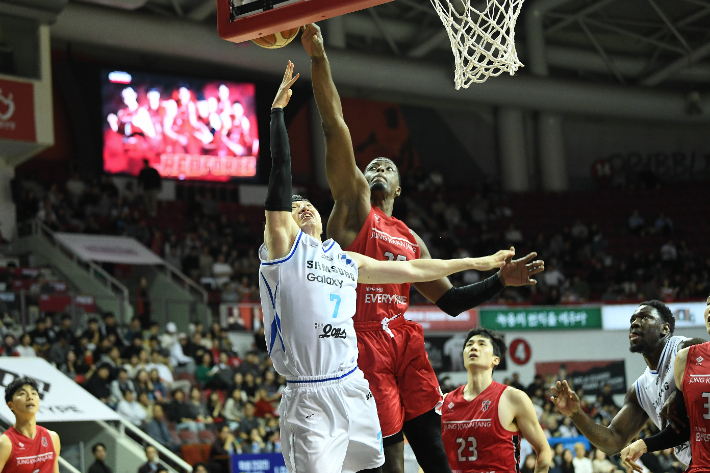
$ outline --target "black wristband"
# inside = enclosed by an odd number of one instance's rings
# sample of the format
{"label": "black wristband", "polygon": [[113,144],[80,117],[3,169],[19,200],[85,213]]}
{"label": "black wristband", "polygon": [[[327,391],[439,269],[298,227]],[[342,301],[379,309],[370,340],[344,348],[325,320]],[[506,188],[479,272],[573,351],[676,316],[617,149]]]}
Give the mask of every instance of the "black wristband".
{"label": "black wristband", "polygon": [[272,168],[269,178],[267,194],[265,202],[265,209],[269,211],[291,211],[292,186],[291,165],[291,161],[288,136],[285,124],[283,110],[282,108],[273,108],[271,112],[270,135],[270,142],[272,162]]}
{"label": "black wristband", "polygon": [[455,317],[465,310],[469,310],[487,301],[502,291],[504,286],[498,273],[480,282],[460,288],[454,287],[449,290],[436,301],[436,305],[443,311],[448,314]]}
{"label": "black wristband", "polygon": [[655,435],[643,439],[649,453],[662,450],[680,445],[690,440],[690,432],[689,428],[682,429],[680,432],[676,432],[673,427],[670,425]]}

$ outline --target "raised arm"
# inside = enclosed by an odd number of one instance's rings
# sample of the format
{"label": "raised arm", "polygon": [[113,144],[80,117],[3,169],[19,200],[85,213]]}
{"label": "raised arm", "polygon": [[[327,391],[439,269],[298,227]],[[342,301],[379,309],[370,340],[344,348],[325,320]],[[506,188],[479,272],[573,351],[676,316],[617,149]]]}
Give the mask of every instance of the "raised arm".
{"label": "raised arm", "polygon": [[358,268],[358,282],[369,284],[398,284],[412,282],[428,281],[441,278],[454,273],[471,269],[482,270],[488,270],[501,267],[512,252],[506,250],[502,250],[493,255],[480,258],[466,258],[450,260],[423,259],[408,261],[381,261],[353,252],[346,252],[355,262]]}
{"label": "raised arm", "polygon": [[370,210],[370,192],[368,183],[356,163],[350,133],[344,119],[339,95],[332,78],[329,62],[325,52],[320,28],[315,24],[308,24],[303,28],[302,43],[311,60],[311,71],[314,94],[321,118],[326,142],[326,176],[336,203],[328,223],[328,234],[344,247],[355,239]]}
{"label": "raised arm", "polygon": [[299,229],[292,217],[291,212],[292,183],[291,176],[291,162],[288,138],[283,115],[283,108],[287,105],[292,93],[290,87],[298,79],[299,75],[293,76],[293,65],[289,60],[283,80],[272,106],[271,113],[271,133],[270,138],[272,161],[272,167],[269,179],[265,208],[266,219],[265,240],[270,260],[287,255],[298,233]]}
{"label": "raised arm", "polygon": [[608,427],[596,423],[585,413],[581,410],[579,397],[568,385],[566,381],[558,382],[551,389],[553,402],[559,411],[564,415],[571,418],[580,432],[594,445],[609,455],[617,454],[640,432],[649,417],[639,404],[633,384],[628,391],[621,409]]}

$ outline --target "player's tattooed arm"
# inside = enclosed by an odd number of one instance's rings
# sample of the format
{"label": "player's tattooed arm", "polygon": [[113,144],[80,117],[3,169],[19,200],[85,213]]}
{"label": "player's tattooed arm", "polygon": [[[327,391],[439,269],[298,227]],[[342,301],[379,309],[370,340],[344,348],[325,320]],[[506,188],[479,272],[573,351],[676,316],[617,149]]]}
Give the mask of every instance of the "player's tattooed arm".
{"label": "player's tattooed arm", "polygon": [[3,434],[0,438],[0,471],[3,470],[11,454],[12,450],[12,443],[9,437]]}
{"label": "player's tattooed arm", "polygon": [[559,411],[564,415],[571,418],[580,432],[594,445],[609,455],[617,454],[640,432],[648,418],[645,412],[638,403],[633,385],[627,393],[622,408],[612,421],[609,427],[598,424],[581,409],[579,397],[569,386],[566,381],[558,382],[551,389],[553,402]]}

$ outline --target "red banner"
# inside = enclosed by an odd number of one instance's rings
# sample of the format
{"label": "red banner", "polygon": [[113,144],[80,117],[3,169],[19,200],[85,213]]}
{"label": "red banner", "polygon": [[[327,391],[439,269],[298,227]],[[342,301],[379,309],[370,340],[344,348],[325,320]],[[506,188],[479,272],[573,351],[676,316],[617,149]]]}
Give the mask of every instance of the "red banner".
{"label": "red banner", "polygon": [[413,305],[408,308],[404,315],[406,319],[416,322],[422,325],[424,331],[443,331],[447,332],[454,331],[467,331],[478,325],[478,310],[474,309],[463,312],[454,318],[445,313],[435,306],[421,306]]}
{"label": "red banner", "polygon": [[0,139],[7,139],[32,142],[36,142],[36,133],[34,111],[34,95],[33,84],[29,83],[0,80]]}

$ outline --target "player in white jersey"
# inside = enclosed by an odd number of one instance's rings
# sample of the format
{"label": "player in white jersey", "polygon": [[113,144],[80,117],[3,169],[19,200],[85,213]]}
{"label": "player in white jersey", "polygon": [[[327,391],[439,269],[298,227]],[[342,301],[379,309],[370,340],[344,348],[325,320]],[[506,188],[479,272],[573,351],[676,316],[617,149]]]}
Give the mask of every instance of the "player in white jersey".
{"label": "player in white jersey", "polygon": [[[553,401],[561,413],[571,418],[581,433],[594,445],[609,455],[617,454],[637,436],[649,418],[660,429],[663,423],[661,418],[664,404],[673,405],[675,396],[674,363],[677,352],[683,348],[705,342],[701,339],[691,339],[679,336],[673,336],[675,321],[673,314],[665,304],[657,300],[642,303],[630,318],[630,352],[642,354],[647,364],[646,370],[628,390],[622,407],[608,427],[596,423],[580,409],[579,398],[566,381],[559,381],[551,388]],[[676,448],[676,457],[687,465],[691,461],[688,443]]]}
{"label": "player in white jersey", "polygon": [[352,319],[355,313],[356,286],[359,281],[373,284],[430,281],[467,269],[487,270],[501,267],[514,252],[502,250],[490,257],[450,260],[378,261],[357,253],[345,252],[332,239],[321,243],[322,223],[319,213],[308,200],[292,195],[289,149],[283,111],[291,95],[290,87],[299,76],[293,77],[293,64],[289,61],[281,86],[272,106],[270,139],[272,158],[272,166],[265,205],[266,211],[265,243],[260,250],[261,265],[259,271],[260,289],[267,345],[276,370],[288,380],[279,409],[282,449],[288,472],[328,473],[366,471],[380,471],[384,460],[381,435],[375,403],[366,380],[357,366],[358,351]]}

